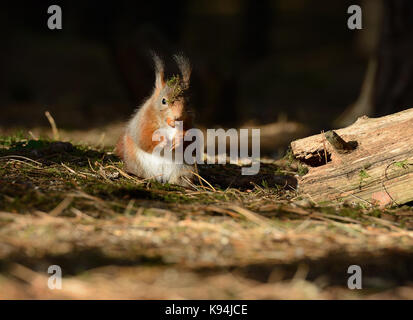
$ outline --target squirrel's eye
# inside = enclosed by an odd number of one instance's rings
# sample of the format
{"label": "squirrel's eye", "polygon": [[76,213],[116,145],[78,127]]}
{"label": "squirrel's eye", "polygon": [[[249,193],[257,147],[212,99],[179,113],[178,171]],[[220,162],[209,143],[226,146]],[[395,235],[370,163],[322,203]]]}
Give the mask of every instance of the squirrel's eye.
{"label": "squirrel's eye", "polygon": [[166,105],[167,103],[166,99],[164,97],[161,102],[163,105]]}

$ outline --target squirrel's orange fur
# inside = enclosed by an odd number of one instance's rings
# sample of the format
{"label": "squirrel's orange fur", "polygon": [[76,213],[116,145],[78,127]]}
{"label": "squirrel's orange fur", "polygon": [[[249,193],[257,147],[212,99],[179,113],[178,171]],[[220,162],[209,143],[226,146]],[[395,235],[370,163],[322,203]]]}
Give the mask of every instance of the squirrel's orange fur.
{"label": "squirrel's orange fur", "polygon": [[[162,182],[166,182],[181,185],[188,185],[186,178],[191,178],[192,174],[192,166],[185,163],[177,163],[172,159],[168,159],[153,153],[155,148],[162,143],[166,143],[165,138],[172,141],[172,149],[176,150],[177,145],[182,144],[185,151],[186,144],[182,140],[173,140],[177,135],[183,137],[186,130],[190,128],[192,124],[188,116],[185,95],[188,87],[191,70],[187,59],[181,56],[175,56],[175,59],[181,72],[181,76],[174,77],[173,81],[164,81],[164,67],[163,63],[158,56],[154,55],[156,75],[155,87],[152,94],[136,112],[128,124],[123,135],[120,137],[115,150],[116,154],[124,161],[126,171],[143,178],[152,178]],[[175,121],[183,121],[183,132],[179,132],[175,125]],[[163,129],[169,137],[161,136],[157,136],[157,130]]]}

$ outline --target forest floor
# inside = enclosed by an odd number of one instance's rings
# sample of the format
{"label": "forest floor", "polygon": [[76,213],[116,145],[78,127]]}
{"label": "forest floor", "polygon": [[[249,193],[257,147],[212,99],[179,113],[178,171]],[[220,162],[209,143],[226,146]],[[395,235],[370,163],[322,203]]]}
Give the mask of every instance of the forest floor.
{"label": "forest floor", "polygon": [[[260,174],[253,177],[241,176],[239,165],[199,165],[199,174],[206,180],[197,180],[193,189],[161,184],[125,174],[119,159],[107,148],[51,141],[47,139],[31,140],[21,135],[0,137],[0,298],[113,299],[306,299],[413,298],[413,222],[413,207],[407,206],[382,210],[357,206],[348,203],[338,206],[318,206],[299,191],[294,183],[306,171],[293,159],[262,162]],[[349,265],[359,265],[362,270],[362,290],[350,290],[347,285]],[[63,278],[61,290],[49,290],[47,269],[52,265],[61,266]]]}

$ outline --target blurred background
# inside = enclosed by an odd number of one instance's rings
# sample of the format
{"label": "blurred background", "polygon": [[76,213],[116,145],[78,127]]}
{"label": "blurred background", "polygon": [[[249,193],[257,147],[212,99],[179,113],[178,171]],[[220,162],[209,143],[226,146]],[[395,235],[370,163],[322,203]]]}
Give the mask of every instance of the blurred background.
{"label": "blurred background", "polygon": [[[166,58],[177,52],[183,52],[189,57],[193,66],[191,99],[199,127],[232,127],[253,126],[262,128],[263,150],[270,154],[284,148],[293,139],[332,128],[350,124],[360,115],[380,116],[413,107],[413,2],[408,0],[323,1],[297,0],[259,0],[137,1],[48,1],[2,2],[0,13],[0,34],[2,41],[0,56],[0,134],[18,128],[30,131],[35,136],[50,126],[43,113],[50,111],[63,135],[75,140],[114,145],[123,123],[151,92],[155,80],[149,52],[153,49]],[[347,26],[347,8],[353,4],[361,5],[363,12],[363,30],[349,30]],[[61,5],[63,15],[63,30],[47,29],[47,8],[53,4]],[[174,73],[173,65],[169,72]]]}

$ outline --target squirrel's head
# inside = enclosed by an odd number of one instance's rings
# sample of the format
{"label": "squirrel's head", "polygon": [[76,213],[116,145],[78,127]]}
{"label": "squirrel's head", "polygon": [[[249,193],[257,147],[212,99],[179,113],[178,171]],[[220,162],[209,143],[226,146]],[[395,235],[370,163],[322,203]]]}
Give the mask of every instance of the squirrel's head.
{"label": "squirrel's head", "polygon": [[157,110],[159,110],[162,119],[166,121],[168,125],[174,127],[174,121],[181,120],[185,117],[186,109],[186,103],[187,97],[186,92],[189,86],[189,82],[191,73],[191,69],[188,59],[180,55],[175,55],[174,58],[179,68],[181,75],[175,75],[168,79],[165,79],[164,70],[164,65],[162,61],[158,56],[154,54],[155,70],[156,75],[154,95],[154,105]]}

